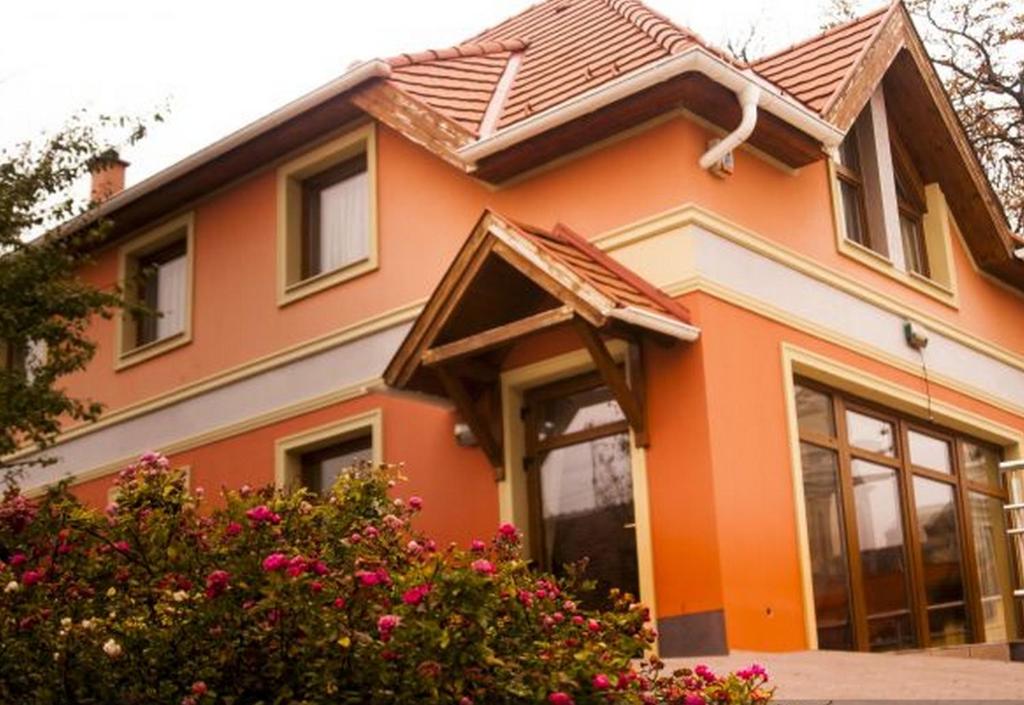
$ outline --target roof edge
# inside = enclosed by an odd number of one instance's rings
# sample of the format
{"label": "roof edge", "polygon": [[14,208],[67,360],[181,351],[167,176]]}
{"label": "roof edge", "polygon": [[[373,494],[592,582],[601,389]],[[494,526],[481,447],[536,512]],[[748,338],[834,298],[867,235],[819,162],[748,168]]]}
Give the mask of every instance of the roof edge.
{"label": "roof edge", "polygon": [[252,122],[134,185],[118,193],[91,210],[64,225],[59,231],[65,232],[87,226],[102,217],[141,198],[171,182],[201,167],[309,110],[370,80],[390,77],[391,65],[377,58],[354,65],[342,75]]}

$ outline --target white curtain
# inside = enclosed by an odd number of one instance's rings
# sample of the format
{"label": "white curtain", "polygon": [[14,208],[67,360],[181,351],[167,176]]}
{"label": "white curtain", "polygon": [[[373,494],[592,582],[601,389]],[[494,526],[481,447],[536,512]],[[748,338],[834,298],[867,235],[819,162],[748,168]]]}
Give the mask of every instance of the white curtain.
{"label": "white curtain", "polygon": [[157,309],[161,315],[156,320],[156,338],[161,339],[182,332],[184,328],[184,322],[186,302],[186,256],[182,255],[159,265],[157,275]]}
{"label": "white curtain", "polygon": [[327,272],[366,259],[369,254],[369,214],[368,177],[365,171],[327,187],[320,192],[320,253],[319,272]]}

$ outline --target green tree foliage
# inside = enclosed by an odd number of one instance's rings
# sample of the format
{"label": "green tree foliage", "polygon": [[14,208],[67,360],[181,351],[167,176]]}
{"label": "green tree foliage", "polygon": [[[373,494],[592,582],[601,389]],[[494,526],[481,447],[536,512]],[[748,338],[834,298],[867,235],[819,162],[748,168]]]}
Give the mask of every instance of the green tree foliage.
{"label": "green tree foliage", "polygon": [[187,488],[183,472],[170,469],[165,458],[151,454],[119,475],[117,503],[103,513],[80,506],[62,486],[37,502],[11,492],[0,503],[0,702],[39,705],[94,703],[196,705],[220,703],[331,705],[349,703],[483,705],[750,705],[771,699],[764,670],[757,666],[720,677],[705,667],[665,674],[657,658],[639,659],[655,638],[646,609],[625,594],[612,593],[614,607],[604,611],[584,610],[575,595],[587,585],[537,573],[522,559],[519,531],[508,523],[464,547],[439,545],[413,527],[423,500],[395,497],[396,469],[361,467],[344,473],[328,497],[245,488],[222,494],[211,512]]}
{"label": "green tree foliage", "polygon": [[95,316],[109,316],[123,301],[115,288],[98,289],[76,276],[88,259],[88,250],[103,238],[110,224],[101,220],[79,228],[73,226],[92,205],[74,196],[74,186],[89,172],[90,165],[102,165],[117,156],[105,134],[121,134],[120,144],[136,142],[146,134],[143,122],[103,117],[91,124],[78,115],[60,131],[38,143],[26,143],[0,151],[0,363],[0,470],[8,474],[24,465],[2,459],[24,444],[34,444],[43,449],[51,443],[65,420],[86,421],[95,419],[101,409],[97,402],[73,397],[61,385],[61,379],[85,367],[94,355],[95,345],[87,336],[88,323]]}

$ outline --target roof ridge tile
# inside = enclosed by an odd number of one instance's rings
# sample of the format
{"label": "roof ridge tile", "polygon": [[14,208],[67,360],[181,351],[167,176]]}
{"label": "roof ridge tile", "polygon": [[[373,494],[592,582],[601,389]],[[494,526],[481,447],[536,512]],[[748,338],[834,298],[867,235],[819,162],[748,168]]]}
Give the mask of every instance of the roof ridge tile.
{"label": "roof ridge tile", "polygon": [[386,59],[392,68],[399,68],[417,64],[448,59],[481,56],[498,53],[524,51],[529,45],[528,39],[493,39],[481,41],[473,41],[438,49],[430,49],[413,53],[405,53]]}

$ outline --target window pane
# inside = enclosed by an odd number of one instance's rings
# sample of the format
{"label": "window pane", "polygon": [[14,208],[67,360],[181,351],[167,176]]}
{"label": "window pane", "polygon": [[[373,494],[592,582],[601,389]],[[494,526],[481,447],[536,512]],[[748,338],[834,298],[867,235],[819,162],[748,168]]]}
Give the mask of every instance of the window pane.
{"label": "window pane", "polygon": [[1006,641],[1015,635],[1011,593],[1012,587],[1011,561],[1007,543],[1006,527],[1002,500],[977,493],[971,492],[969,496],[969,510],[971,514],[973,540],[977,563],[985,641],[990,642]]}
{"label": "window pane", "polygon": [[609,389],[604,385],[572,394],[548,400],[542,403],[538,440],[544,440],[624,420],[625,416]]}
{"label": "window pane", "polygon": [[949,442],[911,430],[908,432],[909,450],[911,462],[915,465],[945,473],[952,473],[952,465]]}
{"label": "window pane", "polygon": [[892,468],[854,459],[851,464],[857,527],[867,615],[870,649],[877,650],[909,648],[916,645],[908,595],[908,565],[902,520],[900,497],[896,472]]}
{"label": "window pane", "polygon": [[847,556],[847,542],[843,518],[837,457],[834,451],[802,442],[801,451],[804,493],[819,649],[852,649],[854,645],[850,603],[849,572]]}
{"label": "window pane", "polygon": [[860,174],[859,146],[857,141],[856,124],[841,144],[839,148],[839,158],[841,164],[851,171]]}
{"label": "window pane", "polygon": [[969,635],[965,605],[966,598],[962,572],[959,527],[955,506],[953,485],[918,476],[913,479],[914,495],[922,560],[925,598],[928,611],[931,646],[967,643]]}
{"label": "window pane", "polygon": [[608,590],[615,586],[636,596],[639,591],[629,439],[628,434],[617,434],[584,443],[571,445],[546,453],[540,467],[541,500],[545,556],[549,569],[562,574],[564,566],[589,558],[586,577],[597,582],[597,590],[583,598],[589,606],[607,605]]}
{"label": "window pane", "polygon": [[156,308],[159,314],[156,323],[156,338],[161,339],[184,331],[186,296],[186,271],[187,263],[185,255],[181,255],[158,265],[157,277]]}
{"label": "window pane", "polygon": [[847,239],[867,247],[871,246],[868,238],[866,225],[863,218],[862,195],[860,188],[853,184],[846,181],[840,180],[840,187],[844,221]]}
{"label": "window pane", "polygon": [[834,412],[831,397],[821,392],[796,384],[795,393],[798,422],[800,430],[816,433],[832,437],[836,436]]}
{"label": "window pane", "polygon": [[369,214],[368,177],[365,170],[322,189],[319,193],[319,232],[320,236],[318,269],[316,273],[330,271],[366,259],[369,253]]}
{"label": "window pane", "polygon": [[895,452],[894,430],[892,424],[857,412],[848,410],[846,414],[847,434],[849,443],[854,447],[883,455],[894,456]]}
{"label": "window pane", "polygon": [[975,483],[984,484],[997,488],[1001,486],[999,465],[1000,459],[998,451],[992,447],[964,440],[961,444],[961,458],[964,474],[967,480]]}
{"label": "window pane", "polygon": [[372,435],[365,435],[302,454],[300,460],[302,485],[314,492],[325,493],[331,489],[340,474],[345,470],[366,462],[372,462]]}
{"label": "window pane", "polygon": [[906,265],[909,270],[926,277],[930,276],[927,254],[920,220],[902,212],[899,218],[901,234],[903,242]]}

